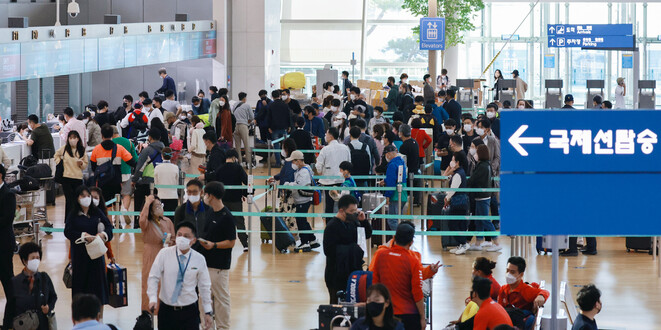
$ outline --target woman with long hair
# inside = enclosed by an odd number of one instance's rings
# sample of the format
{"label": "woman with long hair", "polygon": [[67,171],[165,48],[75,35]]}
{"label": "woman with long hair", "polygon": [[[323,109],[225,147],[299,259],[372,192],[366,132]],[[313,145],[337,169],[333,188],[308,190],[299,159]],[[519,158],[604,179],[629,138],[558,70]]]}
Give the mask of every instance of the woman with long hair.
{"label": "woman with long hair", "polygon": [[163,122],[160,118],[156,117],[153,117],[151,121],[151,129],[155,129],[159,131],[161,135],[160,139],[166,147],[170,145],[168,131],[165,126]]}
{"label": "woman with long hair", "polygon": [[500,92],[501,89],[500,84],[503,79],[504,79],[502,73],[500,69],[496,69],[494,72],[494,86],[491,91],[494,91],[494,99],[495,101],[499,100]]}
{"label": "woman with long hair", "polygon": [[[153,195],[147,197],[140,215],[139,222],[143,237],[142,270],[142,303],[141,301],[142,310],[148,310],[149,299],[147,295],[147,282],[151,267],[159,251],[164,247],[174,244],[175,239],[173,222],[168,218],[163,216],[163,204],[159,198]],[[158,305],[155,312],[157,314]]]}
{"label": "woman with long hair", "polygon": [[385,285],[378,283],[371,285],[367,290],[366,316],[360,318],[352,325],[351,330],[369,330],[373,329],[396,330],[404,330],[404,327],[402,323],[394,317],[392,302],[389,291]]}
{"label": "woman with long hair", "polygon": [[221,107],[215,123],[216,131],[219,141],[223,142],[227,142],[230,146],[232,145],[233,137],[232,116],[229,104],[229,101],[226,95],[222,95],[220,103]]}
{"label": "woman with long hair", "polygon": [[95,259],[91,259],[84,244],[77,244],[76,240],[83,239],[87,244],[98,238],[107,243],[112,240],[113,236],[111,223],[98,207],[93,204],[90,190],[85,185],[81,185],[75,189],[76,202],[72,204],[71,211],[65,223],[64,233],[66,238],[70,240],[71,244],[72,288],[72,297],[80,293],[92,294],[98,297],[102,304],[109,304],[109,289],[107,279],[105,258],[102,256]]}
{"label": "woman with long hair", "polygon": [[62,162],[63,170],[62,178],[58,181],[62,185],[65,197],[65,219],[68,219],[73,204],[75,204],[77,196],[73,193],[77,187],[83,184],[83,169],[87,167],[88,162],[88,158],[79,133],[74,130],[70,130],[67,136],[67,141],[63,141],[63,145],[58,149],[54,155],[55,162],[58,167]]}
{"label": "woman with long hair", "polygon": [[[105,198],[103,197],[103,193],[101,188],[95,187],[90,187],[90,191],[92,199],[92,204],[98,207],[101,212],[110,220],[111,219],[108,215],[107,207]],[[106,256],[113,264],[117,262],[116,261],[112,249],[111,245],[109,241],[104,243],[108,250]]]}

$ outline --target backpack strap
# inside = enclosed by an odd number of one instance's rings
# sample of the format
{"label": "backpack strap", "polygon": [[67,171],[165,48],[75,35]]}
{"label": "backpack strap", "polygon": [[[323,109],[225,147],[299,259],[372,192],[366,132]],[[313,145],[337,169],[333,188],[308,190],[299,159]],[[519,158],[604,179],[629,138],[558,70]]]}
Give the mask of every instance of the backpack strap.
{"label": "backpack strap", "polygon": [[365,142],[362,143],[363,145],[360,150],[362,151],[366,151],[367,145]]}
{"label": "backpack strap", "polygon": [[351,143],[349,143],[348,146],[351,151],[354,151],[355,149]]}

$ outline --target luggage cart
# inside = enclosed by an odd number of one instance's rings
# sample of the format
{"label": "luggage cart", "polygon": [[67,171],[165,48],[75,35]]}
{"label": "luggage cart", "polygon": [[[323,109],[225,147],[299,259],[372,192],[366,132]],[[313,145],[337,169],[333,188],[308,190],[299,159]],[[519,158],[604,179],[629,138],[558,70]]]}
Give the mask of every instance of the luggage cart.
{"label": "luggage cart", "polygon": [[44,219],[39,214],[35,214],[36,205],[43,202],[42,194],[46,194],[41,188],[38,190],[28,191],[16,194],[16,205],[19,212],[18,213],[13,224],[15,237],[18,240],[24,237],[33,237],[35,243],[40,244],[38,233],[39,233],[39,221]]}

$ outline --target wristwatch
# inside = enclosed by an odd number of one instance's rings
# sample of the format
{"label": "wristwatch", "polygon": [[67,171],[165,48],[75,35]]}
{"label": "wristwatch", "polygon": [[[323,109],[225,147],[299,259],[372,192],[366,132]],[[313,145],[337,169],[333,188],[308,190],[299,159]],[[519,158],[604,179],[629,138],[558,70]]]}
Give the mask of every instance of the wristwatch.
{"label": "wristwatch", "polygon": [[207,315],[208,315],[212,317],[214,316],[213,312],[208,312],[204,314]]}

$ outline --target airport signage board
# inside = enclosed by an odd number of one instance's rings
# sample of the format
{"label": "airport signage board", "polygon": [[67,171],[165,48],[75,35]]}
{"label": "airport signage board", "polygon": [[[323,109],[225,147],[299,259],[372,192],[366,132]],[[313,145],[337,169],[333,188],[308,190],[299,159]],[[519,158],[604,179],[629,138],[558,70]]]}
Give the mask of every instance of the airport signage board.
{"label": "airport signage board", "polygon": [[445,18],[420,18],[420,50],[445,50]]}
{"label": "airport signage board", "polygon": [[633,35],[633,24],[547,24],[547,31],[549,36],[595,36],[626,36]]}

